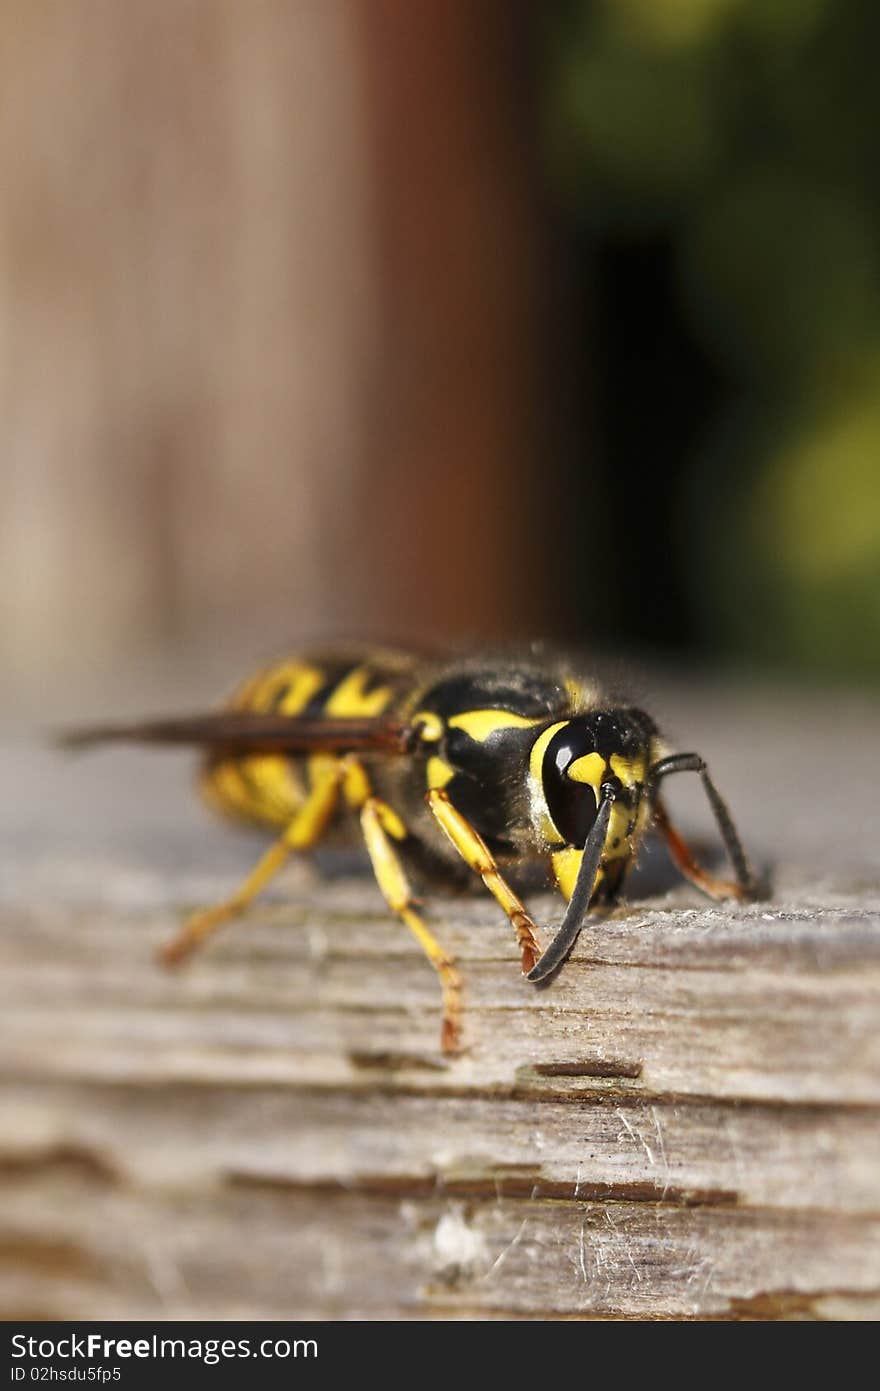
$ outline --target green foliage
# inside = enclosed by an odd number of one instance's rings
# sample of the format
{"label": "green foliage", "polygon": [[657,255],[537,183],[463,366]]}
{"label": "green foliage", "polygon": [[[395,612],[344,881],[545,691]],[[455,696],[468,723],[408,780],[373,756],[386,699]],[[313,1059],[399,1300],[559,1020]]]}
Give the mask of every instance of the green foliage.
{"label": "green foliage", "polygon": [[546,140],[550,167],[575,216],[597,231],[663,229],[677,248],[682,305],[728,384],[731,399],[752,400],[751,409],[721,420],[693,462],[687,516],[699,515],[706,545],[680,548],[710,636],[729,650],[824,670],[880,674],[880,187],[876,150],[880,103],[875,57],[880,49],[880,7],[868,0],[579,0],[558,9],[550,37]]}

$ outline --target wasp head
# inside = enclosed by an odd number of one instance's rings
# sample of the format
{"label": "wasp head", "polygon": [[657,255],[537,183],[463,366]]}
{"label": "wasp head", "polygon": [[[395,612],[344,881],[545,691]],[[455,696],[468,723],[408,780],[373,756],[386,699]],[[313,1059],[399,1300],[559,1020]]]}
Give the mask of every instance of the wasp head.
{"label": "wasp head", "polygon": [[550,850],[555,874],[564,895],[570,899],[583,856],[583,851],[604,799],[613,802],[600,864],[600,881],[610,861],[630,859],[648,810],[645,792],[656,739],[656,727],[647,715],[633,708],[597,709],[545,728],[533,747],[530,762],[533,823]]}

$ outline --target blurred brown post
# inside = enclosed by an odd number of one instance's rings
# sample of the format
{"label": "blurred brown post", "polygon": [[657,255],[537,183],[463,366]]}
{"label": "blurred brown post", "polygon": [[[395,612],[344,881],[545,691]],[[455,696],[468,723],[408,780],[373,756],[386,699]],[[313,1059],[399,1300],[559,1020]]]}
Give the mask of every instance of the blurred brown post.
{"label": "blurred brown post", "polygon": [[167,0],[73,0],[61,7],[9,0],[0,16],[0,71],[6,116],[0,130],[3,455],[0,524],[0,657],[5,672],[57,682],[78,665],[100,682],[150,648],[196,643],[229,656],[333,631],[431,637],[525,628],[533,574],[525,468],[533,449],[532,265],[527,146],[523,140],[509,7],[499,4],[342,0],[306,5],[260,0],[248,6]]}
{"label": "blurred brown post", "polygon": [[370,386],[370,422],[363,516],[373,539],[359,557],[371,569],[366,587],[379,614],[395,613],[406,629],[454,636],[529,635],[537,614],[534,595],[542,538],[530,530],[535,492],[535,265],[528,93],[521,79],[523,29],[517,5],[361,0],[375,173],[380,342]]}

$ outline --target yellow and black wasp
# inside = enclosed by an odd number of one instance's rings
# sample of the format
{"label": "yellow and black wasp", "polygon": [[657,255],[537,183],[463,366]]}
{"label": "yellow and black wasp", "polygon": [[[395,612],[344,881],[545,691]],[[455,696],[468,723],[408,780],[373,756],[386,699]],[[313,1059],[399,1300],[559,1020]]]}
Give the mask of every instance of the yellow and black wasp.
{"label": "yellow and black wasp", "polygon": [[[390,908],[407,924],[439,975],[443,995],[442,1048],[453,1053],[460,1043],[461,980],[453,958],[440,946],[417,910],[408,871],[427,860],[449,875],[462,867],[479,875],[510,921],[519,945],[523,973],[532,983],[544,980],[566,960],[590,907],[615,901],[645,830],[657,827],[681,873],[712,898],[755,896],[755,883],[732,819],[698,753],[668,753],[651,718],[639,708],[612,701],[558,662],[436,664],[396,651],[293,657],[262,670],[236,692],[227,706],[213,713],[77,731],[64,738],[74,746],[116,739],[202,746],[206,751],[201,785],[209,801],[224,813],[279,830],[279,835],[232,897],[194,914],[162,954],[167,963],[178,963],[220,925],[247,907],[294,852],[311,849],[339,816],[359,825],[377,882]],[[683,770],[699,773],[733,869],[736,881],[717,879],[700,866],[670,820],[659,791],[664,777]],[[544,865],[568,904],[562,922],[543,952],[535,924],[503,873]]]}

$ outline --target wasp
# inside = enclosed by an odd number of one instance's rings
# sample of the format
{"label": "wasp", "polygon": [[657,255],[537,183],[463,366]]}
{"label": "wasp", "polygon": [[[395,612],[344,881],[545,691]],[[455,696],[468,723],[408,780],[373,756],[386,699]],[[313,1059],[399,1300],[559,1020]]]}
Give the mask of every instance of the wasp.
{"label": "wasp", "polygon": [[[121,740],[203,747],[201,787],[209,803],[224,814],[277,831],[276,839],[230,898],[193,914],[161,954],[166,964],[178,964],[221,925],[246,909],[294,853],[312,849],[338,819],[359,830],[387,907],[411,930],[438,975],[442,993],[441,1048],[456,1053],[461,1037],[461,979],[454,958],[439,945],[421,913],[410,882],[413,870],[436,868],[448,878],[477,875],[512,924],[526,980],[537,984],[553,974],[567,959],[590,909],[615,903],[646,830],[657,828],[681,874],[712,898],[751,899],[757,887],[733,822],[700,754],[669,752],[652,718],[639,708],[612,699],[561,662],[532,660],[493,664],[472,660],[444,665],[392,650],[296,656],[261,669],[215,712],[73,731],[61,738],[69,746]],[[659,790],[669,774],[698,773],[733,870],[734,880],[718,879],[701,866],[671,821]],[[561,923],[543,950],[537,928],[508,879],[520,870],[542,866],[568,903]]]}

